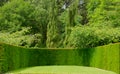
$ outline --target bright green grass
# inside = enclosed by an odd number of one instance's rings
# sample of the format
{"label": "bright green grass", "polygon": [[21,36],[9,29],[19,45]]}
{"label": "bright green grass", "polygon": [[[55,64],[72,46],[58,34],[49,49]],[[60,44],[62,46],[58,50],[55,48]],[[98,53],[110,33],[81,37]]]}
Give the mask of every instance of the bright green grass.
{"label": "bright green grass", "polygon": [[6,74],[8,74],[12,73],[13,74],[32,74],[30,73],[35,74],[116,74],[116,73],[109,71],[104,70],[96,68],[89,67],[75,66],[39,66],[35,67],[27,68],[20,70],[14,71]]}

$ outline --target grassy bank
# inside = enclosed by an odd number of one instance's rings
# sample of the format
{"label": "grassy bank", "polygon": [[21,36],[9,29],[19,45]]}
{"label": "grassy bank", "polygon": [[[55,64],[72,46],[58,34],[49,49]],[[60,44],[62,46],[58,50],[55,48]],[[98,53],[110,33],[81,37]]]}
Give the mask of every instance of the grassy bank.
{"label": "grassy bank", "polygon": [[20,73],[24,74],[28,73],[27,74],[29,73],[40,74],[117,74],[113,72],[100,69],[90,67],[76,66],[38,66],[36,67],[26,68],[21,70],[17,70],[13,72],[9,72],[11,73],[15,73],[16,74]]}

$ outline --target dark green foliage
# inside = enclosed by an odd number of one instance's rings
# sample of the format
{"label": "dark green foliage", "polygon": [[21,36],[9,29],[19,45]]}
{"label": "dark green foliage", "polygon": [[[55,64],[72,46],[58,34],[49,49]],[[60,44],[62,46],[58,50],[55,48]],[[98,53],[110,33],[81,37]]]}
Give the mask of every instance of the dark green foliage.
{"label": "dark green foliage", "polygon": [[9,2],[4,5],[5,6],[0,7],[0,23],[1,21],[0,26],[0,31],[3,30],[4,31],[5,30],[10,32],[14,32],[20,30],[22,26],[27,26],[31,27],[31,24],[33,24],[32,20],[36,18],[33,18],[33,15],[32,17],[34,9],[32,5],[31,6],[29,2],[26,2],[22,0],[16,1],[18,0],[13,0]]}
{"label": "dark green foliage", "polygon": [[[57,48],[63,47],[66,48],[70,43],[71,45],[71,41],[69,41],[71,37],[70,36],[70,35],[75,32],[72,32],[72,28],[76,28],[76,24],[79,29],[80,29],[79,26],[83,26],[87,25],[88,27],[93,28],[95,27],[106,30],[110,28],[111,30],[111,28],[116,30],[116,28],[120,29],[120,20],[119,22],[120,16],[120,1],[118,0],[18,0],[2,0],[0,1],[2,5],[0,8],[0,32],[4,33],[4,32],[8,33],[12,35],[11,33],[15,33],[21,31],[23,27],[28,27],[30,28],[29,33],[30,37],[32,35],[39,34],[39,37],[35,40],[33,40],[33,42],[31,46],[29,44],[25,44],[28,45],[30,47],[34,47],[36,46],[35,42],[38,42],[37,47]],[[84,34],[87,34],[87,31],[82,29],[83,32],[84,30]],[[85,40],[85,36],[82,40],[78,40],[82,43],[82,41]],[[103,45],[109,42],[105,41],[104,41]],[[95,45],[89,45],[89,47],[93,47]],[[115,37],[119,36],[116,33]],[[80,30],[78,31],[76,31],[76,33],[80,31],[82,31]],[[4,43],[7,39],[6,37],[5,41],[3,41]],[[90,44],[88,43],[84,44],[86,45]],[[108,41],[111,41],[109,38],[108,39]],[[94,31],[91,29],[90,29],[90,31]],[[119,42],[118,40],[114,42]],[[103,36],[103,38],[101,37],[103,40],[104,38]],[[98,44],[96,45],[100,45],[102,44]],[[23,43],[25,40],[24,38]],[[86,49],[86,46],[82,46],[85,47]],[[23,35],[26,36],[26,35],[27,34]],[[2,40],[2,39],[0,40],[1,42]]]}
{"label": "dark green foliage", "polygon": [[4,53],[4,49],[0,43],[0,73],[2,73],[2,70],[4,58],[3,59]]}
{"label": "dark green foliage", "polygon": [[10,0],[0,0],[0,6],[2,6],[8,1]]}
{"label": "dark green foliage", "polygon": [[47,49],[43,48],[39,49],[32,49],[19,47],[3,44],[2,45],[3,49],[4,47],[4,59],[5,59],[2,63],[2,70],[0,70],[0,71],[4,72],[13,70],[21,68],[34,66],[55,65],[71,65],[88,66],[92,66],[97,67],[103,69],[114,71],[118,73],[119,73],[119,58],[120,44],[113,44],[105,46],[97,47],[98,48],[76,49],[66,49],[60,48],[56,50],[57,49]]}
{"label": "dark green foliage", "polygon": [[35,18],[33,28],[34,33],[40,33],[42,35],[41,40],[40,48],[41,47],[46,47],[47,33],[47,26],[50,19],[49,16],[49,10],[51,1],[49,0],[29,0],[27,1],[31,1],[31,3],[34,7],[35,10],[33,14],[33,18]]}
{"label": "dark green foliage", "polygon": [[[15,45],[26,46],[27,45],[29,47],[45,47],[46,45],[46,32],[48,21],[46,18],[48,17],[48,13],[46,12],[48,12],[43,5],[43,3],[40,7],[40,5],[35,6],[35,5],[30,3],[30,2],[22,0],[16,1],[18,0],[12,0],[10,1],[4,5],[5,6],[0,7],[0,30],[4,35],[9,34],[8,36],[11,35],[9,36],[11,37],[7,38],[1,35],[1,37],[2,37],[0,41],[4,42],[8,43],[6,44],[11,44],[11,43]],[[24,29],[28,28],[29,27],[28,33],[22,34],[24,35],[19,34],[15,34],[19,32],[20,33],[23,29],[24,27]],[[17,39],[18,39],[15,43],[14,40],[16,37],[15,38],[13,34],[18,35]],[[31,41],[32,39],[32,41],[31,45],[29,45],[29,41],[30,43]],[[28,42],[26,43],[26,39],[29,39]],[[22,44],[22,42],[26,44],[23,45]],[[10,40],[11,41],[7,42],[6,41]],[[26,35],[28,37],[26,38],[25,37]],[[35,37],[33,38],[31,39],[32,38],[30,37]],[[38,43],[37,45],[35,44]],[[24,40],[23,38],[24,37]]]}

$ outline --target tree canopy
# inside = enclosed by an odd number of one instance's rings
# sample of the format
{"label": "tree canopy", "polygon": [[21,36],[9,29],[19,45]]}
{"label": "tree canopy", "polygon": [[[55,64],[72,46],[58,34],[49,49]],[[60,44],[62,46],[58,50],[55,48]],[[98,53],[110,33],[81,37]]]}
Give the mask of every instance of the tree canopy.
{"label": "tree canopy", "polygon": [[111,43],[120,42],[120,14],[120,1],[118,0],[1,0],[0,3],[0,41],[3,42],[10,44],[21,46],[32,47],[38,47],[57,48],[85,48],[98,46],[107,44]]}

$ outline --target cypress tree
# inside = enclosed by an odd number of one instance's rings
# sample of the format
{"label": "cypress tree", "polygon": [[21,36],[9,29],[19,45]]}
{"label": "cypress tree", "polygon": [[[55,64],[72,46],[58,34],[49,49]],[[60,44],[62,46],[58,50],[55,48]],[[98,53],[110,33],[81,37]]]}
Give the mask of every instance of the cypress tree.
{"label": "cypress tree", "polygon": [[75,0],[70,6],[68,9],[68,12],[67,23],[65,27],[65,34],[64,47],[66,47],[68,43],[68,38],[71,32],[71,28],[75,26],[76,24],[75,23],[75,19],[78,13],[78,8],[79,0]]}
{"label": "cypress tree", "polygon": [[56,48],[57,47],[58,37],[59,33],[58,35],[58,27],[57,29],[58,21],[58,8],[57,1],[55,0],[51,0],[51,3],[49,11],[49,22],[47,26],[47,39],[46,44],[48,48]]}

